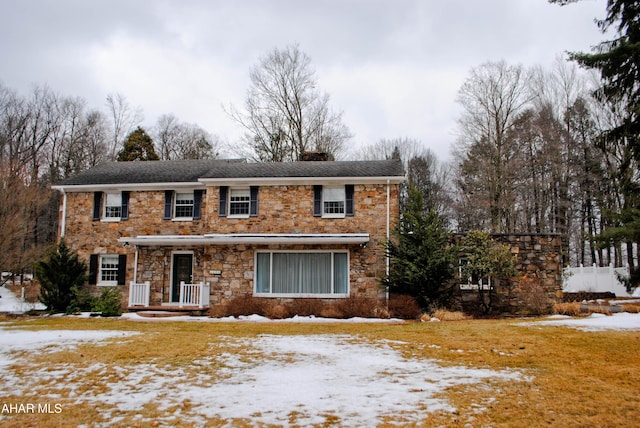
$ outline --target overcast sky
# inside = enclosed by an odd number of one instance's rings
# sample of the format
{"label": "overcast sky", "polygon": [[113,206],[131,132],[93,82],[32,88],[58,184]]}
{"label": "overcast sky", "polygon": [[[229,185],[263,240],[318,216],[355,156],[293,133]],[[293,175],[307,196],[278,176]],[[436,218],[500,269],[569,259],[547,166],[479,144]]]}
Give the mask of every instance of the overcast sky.
{"label": "overcast sky", "polygon": [[297,43],[311,58],[321,90],[330,93],[332,108],[344,111],[344,121],[354,135],[354,145],[370,144],[382,138],[407,137],[420,140],[445,160],[455,139],[456,121],[460,113],[455,95],[471,69],[487,61],[505,60],[510,64],[551,66],[566,51],[586,51],[603,39],[593,20],[604,17],[606,0],[586,0],[562,8],[544,0],[230,0],[226,1],[206,0],[0,0],[2,19],[0,27],[0,82],[26,95],[34,84],[46,84],[61,95],[85,97],[90,107],[103,108],[107,94],[120,93],[145,112],[143,126],[150,128],[161,114],[172,113],[182,121],[194,123],[230,142],[238,139],[241,129],[223,112],[222,105],[242,106],[249,83],[248,70],[271,49]]}

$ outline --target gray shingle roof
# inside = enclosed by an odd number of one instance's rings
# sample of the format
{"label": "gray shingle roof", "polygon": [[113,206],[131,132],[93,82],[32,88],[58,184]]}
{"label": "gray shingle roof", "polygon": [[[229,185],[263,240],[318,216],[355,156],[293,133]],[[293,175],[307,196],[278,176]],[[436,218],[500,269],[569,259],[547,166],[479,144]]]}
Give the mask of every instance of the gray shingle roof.
{"label": "gray shingle roof", "polygon": [[60,186],[115,184],[197,182],[199,178],[219,179],[262,178],[301,178],[326,177],[399,177],[404,175],[402,165],[399,160],[365,161],[348,161],[265,163],[247,163],[237,160],[177,160],[173,161],[113,162],[102,164],[64,180]]}
{"label": "gray shingle roof", "polygon": [[403,169],[400,161],[390,160],[381,161],[317,161],[270,163],[244,163],[228,164],[213,168],[201,178],[227,178],[231,179],[242,178],[294,178],[331,177],[394,177],[403,175]]}
{"label": "gray shingle roof", "polygon": [[241,160],[175,160],[171,161],[144,161],[122,162],[109,162],[101,164],[66,179],[60,184],[63,186],[101,184],[148,183],[162,183],[195,182],[213,168],[224,164],[241,162]]}

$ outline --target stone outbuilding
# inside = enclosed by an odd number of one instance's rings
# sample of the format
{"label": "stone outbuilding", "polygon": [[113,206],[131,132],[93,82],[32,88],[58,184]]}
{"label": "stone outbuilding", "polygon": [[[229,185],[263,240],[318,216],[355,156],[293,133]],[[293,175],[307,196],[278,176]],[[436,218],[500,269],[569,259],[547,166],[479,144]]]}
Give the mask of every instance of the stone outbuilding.
{"label": "stone outbuilding", "polygon": [[461,268],[457,279],[456,296],[461,307],[470,313],[478,310],[480,295],[484,292],[486,298],[492,297],[492,312],[524,315],[537,314],[549,312],[553,304],[562,302],[563,298],[562,286],[563,280],[563,257],[567,250],[563,246],[563,240],[561,234],[517,234],[492,234],[491,238],[495,242],[502,245],[508,246],[515,260],[515,268],[520,274],[512,279],[492,280],[487,280],[482,284],[477,284],[463,277]]}

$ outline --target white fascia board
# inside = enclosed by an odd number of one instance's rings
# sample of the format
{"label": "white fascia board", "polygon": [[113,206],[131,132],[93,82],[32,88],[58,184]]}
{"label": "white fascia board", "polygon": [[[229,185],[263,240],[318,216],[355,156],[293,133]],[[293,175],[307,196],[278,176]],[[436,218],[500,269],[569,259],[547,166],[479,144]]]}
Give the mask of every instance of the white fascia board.
{"label": "white fascia board", "polygon": [[124,237],[117,239],[120,243],[132,245],[147,246],[203,245],[219,245],[242,244],[264,245],[279,244],[289,245],[296,244],[364,244],[370,241],[369,234],[349,233],[351,234],[217,234],[195,235],[141,235],[134,237]]}
{"label": "white fascia board", "polygon": [[57,190],[65,192],[83,192],[106,191],[114,191],[118,190],[133,191],[149,191],[160,190],[183,189],[199,189],[204,188],[204,184],[197,182],[168,182],[166,183],[128,183],[106,184],[69,185],[55,185],[50,187],[54,190]]}
{"label": "white fascia board", "polygon": [[242,243],[253,244],[362,244],[369,241],[369,234],[208,234],[204,236],[212,239],[214,243],[225,244],[238,244]]}
{"label": "white fascia board", "polygon": [[341,184],[398,184],[406,180],[404,176],[391,176],[389,177],[258,177],[236,178],[202,178],[198,180],[205,185],[231,186],[254,185],[267,186],[290,185],[294,185]]}

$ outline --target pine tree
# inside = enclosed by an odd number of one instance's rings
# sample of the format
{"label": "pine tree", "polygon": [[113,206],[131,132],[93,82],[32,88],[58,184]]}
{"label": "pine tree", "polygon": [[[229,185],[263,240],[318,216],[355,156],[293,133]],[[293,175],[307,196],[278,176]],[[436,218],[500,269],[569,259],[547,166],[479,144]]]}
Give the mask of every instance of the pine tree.
{"label": "pine tree", "polygon": [[152,138],[141,128],[139,127],[131,133],[124,142],[124,147],[118,154],[117,161],[144,161],[159,160],[159,157],[155,151]]}
{"label": "pine tree", "polygon": [[[601,89],[601,95],[615,104],[620,102],[625,106],[624,119],[620,124],[607,132],[607,139],[626,140],[636,159],[640,161],[640,3],[636,0],[608,0],[606,19],[596,21],[601,30],[605,32],[614,27],[617,33],[615,39],[602,42],[596,47],[594,53],[575,52],[570,54],[571,59],[588,68],[599,70],[604,83]],[[555,0],[565,5],[568,0]]]}
{"label": "pine tree", "polygon": [[389,275],[384,281],[392,293],[409,295],[415,298],[420,306],[424,309],[446,306],[452,297],[453,287],[450,281],[453,277],[457,252],[451,244],[451,235],[446,229],[444,219],[433,210],[424,211],[424,203],[420,190],[410,184],[407,200],[401,213],[400,219],[393,231],[393,239],[389,240],[386,245],[387,254],[391,260],[391,269]]}
{"label": "pine tree", "polygon": [[62,240],[57,248],[46,259],[35,264],[35,277],[39,281],[41,289],[40,300],[46,307],[48,312],[67,312],[76,298],[78,291],[85,281],[87,268],[86,264],[79,260],[77,254],[71,252]]}

